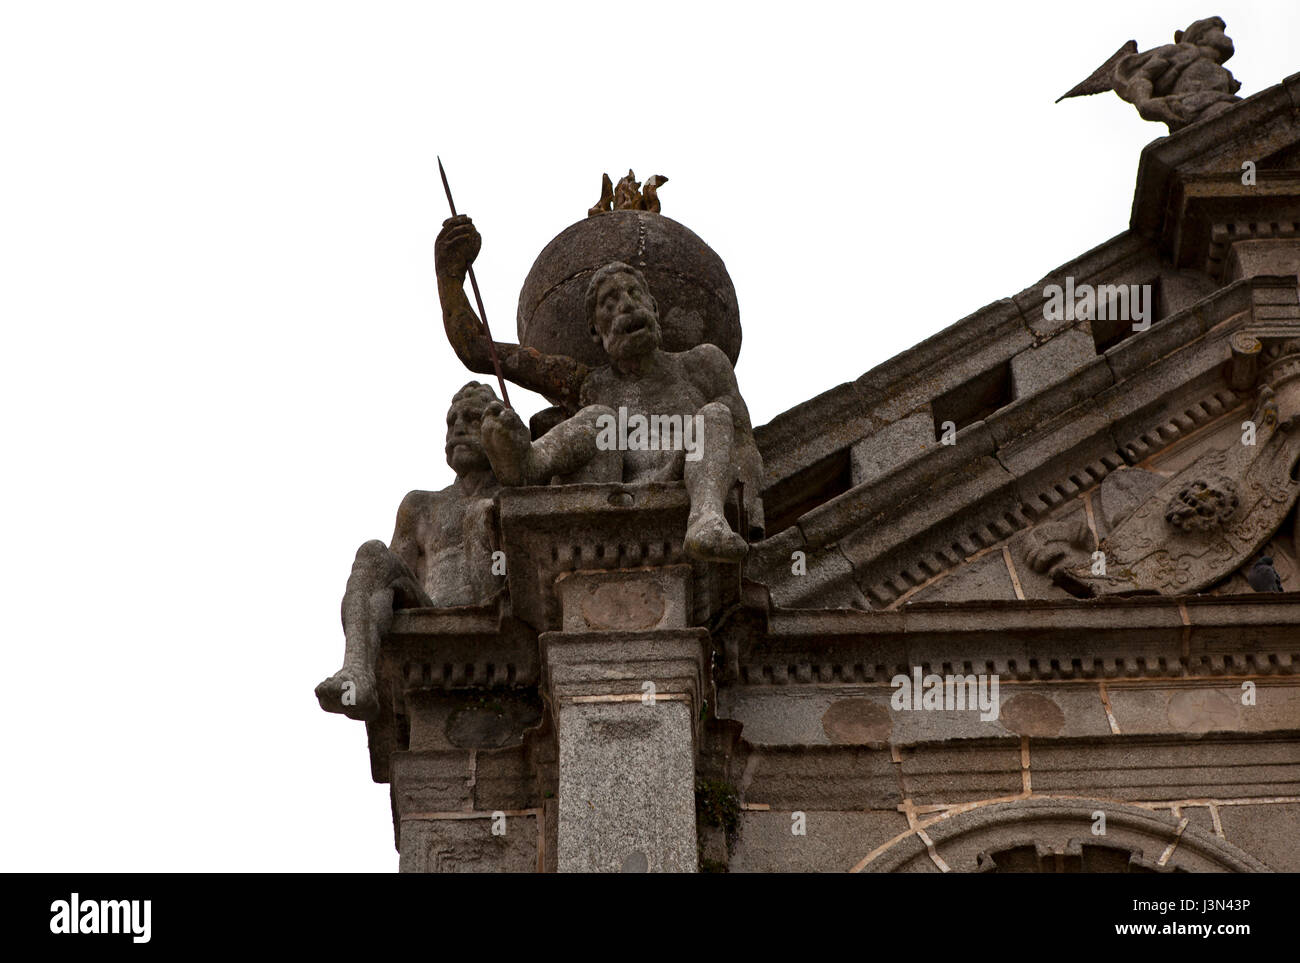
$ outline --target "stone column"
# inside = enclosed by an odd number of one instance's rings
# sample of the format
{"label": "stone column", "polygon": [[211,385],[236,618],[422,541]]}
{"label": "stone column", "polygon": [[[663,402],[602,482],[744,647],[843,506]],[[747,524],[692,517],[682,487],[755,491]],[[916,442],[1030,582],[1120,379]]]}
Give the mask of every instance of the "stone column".
{"label": "stone column", "polygon": [[697,872],[694,790],[697,729],[708,648],[708,632],[688,626],[690,565],[657,568],[569,573],[557,580],[565,630],[541,635],[549,688],[558,723],[559,757],[558,869],[563,872],[609,872],[628,871]]}

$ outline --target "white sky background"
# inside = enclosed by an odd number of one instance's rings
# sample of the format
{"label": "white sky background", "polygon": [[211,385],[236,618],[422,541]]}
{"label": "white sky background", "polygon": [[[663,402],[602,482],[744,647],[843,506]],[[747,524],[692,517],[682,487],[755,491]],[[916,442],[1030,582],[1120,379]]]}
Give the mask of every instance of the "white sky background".
{"label": "white sky background", "polygon": [[[441,152],[458,203],[485,235],[477,272],[495,336],[513,341],[518,288],[538,251],[597,200],[601,173],[667,174],[662,210],[696,232],[724,258],[737,289],[745,338],[737,373],[756,424],[867,369],[1126,229],[1139,149],[1165,132],[1112,94],[1052,103],[1132,36],[1146,50],[1202,16],[1223,15],[1238,52],[1229,65],[1249,96],[1300,70],[1300,4],[1279,2],[943,4],[673,4],[152,3],[7,3],[0,10],[0,353],[4,736],[0,736],[0,870],[396,870],[387,786],[370,782],[364,726],[320,711],[311,690],[342,661],[339,602],[357,545],[389,536],[404,492],[451,483],[442,448],[448,399],[468,379],[441,331],[431,245],[447,209],[433,159]],[[525,420],[542,399],[511,389]]]}

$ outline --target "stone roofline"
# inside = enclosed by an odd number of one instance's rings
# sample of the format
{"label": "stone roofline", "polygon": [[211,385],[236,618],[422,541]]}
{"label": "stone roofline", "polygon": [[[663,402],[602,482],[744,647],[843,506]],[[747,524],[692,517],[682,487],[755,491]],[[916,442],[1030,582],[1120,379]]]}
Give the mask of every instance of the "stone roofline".
{"label": "stone roofline", "polygon": [[[1181,200],[1179,173],[1238,170],[1243,159],[1258,161],[1296,144],[1300,130],[1294,112],[1300,100],[1300,74],[1296,74],[1214,118],[1153,142],[1141,153],[1130,228],[1061,266],[1013,296],[995,301],[863,374],[792,408],[754,431],[765,461],[769,489],[790,481],[797,473],[874,432],[926,406],[952,388],[1026,351],[1042,349],[1054,339],[1087,329],[1086,324],[1042,321],[1043,287],[1069,278],[1094,285],[1169,282],[1164,315],[1181,311],[1213,290],[1214,282],[1195,271],[1181,271],[1167,259],[1178,219],[1164,217],[1174,194]],[[1044,365],[1037,377],[1025,377],[1026,387],[1040,391],[1049,385],[1052,365]]]}
{"label": "stone roofline", "polygon": [[[1275,332],[1278,324],[1291,323],[1300,333],[1300,298],[1295,277],[1256,277],[1234,282],[1106,351],[1032,396],[1018,399],[958,432],[955,446],[933,444],[804,513],[793,526],[757,545],[746,574],[773,586],[779,605],[827,604],[833,585],[856,581],[878,609],[894,602],[924,580],[1011,536],[1074,495],[1099,483],[1107,474],[1193,433],[1249,403],[1249,394],[1234,392],[1224,375],[1234,333]],[[779,577],[796,549],[808,553],[809,576],[798,580]],[[928,412],[918,416],[923,434],[931,430]],[[949,521],[960,515],[964,527],[956,531]]]}

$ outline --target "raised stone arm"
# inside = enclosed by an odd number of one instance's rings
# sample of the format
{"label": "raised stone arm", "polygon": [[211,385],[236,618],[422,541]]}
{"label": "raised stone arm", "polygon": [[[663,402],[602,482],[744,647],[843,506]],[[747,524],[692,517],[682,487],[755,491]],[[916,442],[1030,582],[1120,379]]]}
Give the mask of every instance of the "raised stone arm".
{"label": "raised stone arm", "polygon": [[[494,374],[488,338],[464,291],[464,283],[469,266],[478,255],[481,245],[481,237],[468,216],[460,215],[446,220],[435,244],[435,264],[445,329],[449,340],[461,361],[471,371],[482,374]],[[579,407],[579,392],[589,370],[587,366],[567,356],[542,354],[535,349],[510,343],[494,342],[504,377],[512,382],[540,394],[572,413]]]}

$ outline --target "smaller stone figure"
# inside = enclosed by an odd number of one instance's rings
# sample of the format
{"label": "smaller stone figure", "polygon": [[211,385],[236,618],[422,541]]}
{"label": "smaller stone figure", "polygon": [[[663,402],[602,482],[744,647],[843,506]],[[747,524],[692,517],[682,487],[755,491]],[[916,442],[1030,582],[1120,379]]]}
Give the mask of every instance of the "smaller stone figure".
{"label": "smaller stone figure", "polygon": [[1242,98],[1235,96],[1241,85],[1223,65],[1234,53],[1233,42],[1224,34],[1225,22],[1217,16],[1193,22],[1185,31],[1175,31],[1173,43],[1138,53],[1136,42],[1130,41],[1087,79],[1059,99],[1098,93],[1112,88],[1122,99],[1134,104],[1143,119],[1164,122],[1171,133],[1191,124],[1218,115]]}
{"label": "smaller stone figure", "polygon": [[371,719],[378,710],[375,670],[380,641],[391,625],[394,609],[417,607],[453,607],[485,603],[504,583],[492,571],[493,539],[491,521],[493,498],[499,487],[482,444],[481,425],[485,409],[498,400],[491,387],[472,381],[457,391],[447,415],[446,460],[457,476],[453,484],[438,492],[411,491],[399,507],[393,539],[389,547],[374,539],[359,548],[341,605],[345,638],[345,658],[340,670],[319,684],[315,690],[322,709],[357,719]]}
{"label": "smaller stone figure", "polygon": [[634,172],[630,169],[628,173],[615,187],[607,174],[602,174],[602,193],[597,203],[588,210],[588,217],[604,212],[615,210],[643,210],[660,214],[661,205],[657,195],[657,189],[669,181],[665,175],[654,175],[647,179],[643,189],[641,184],[635,180]]}

